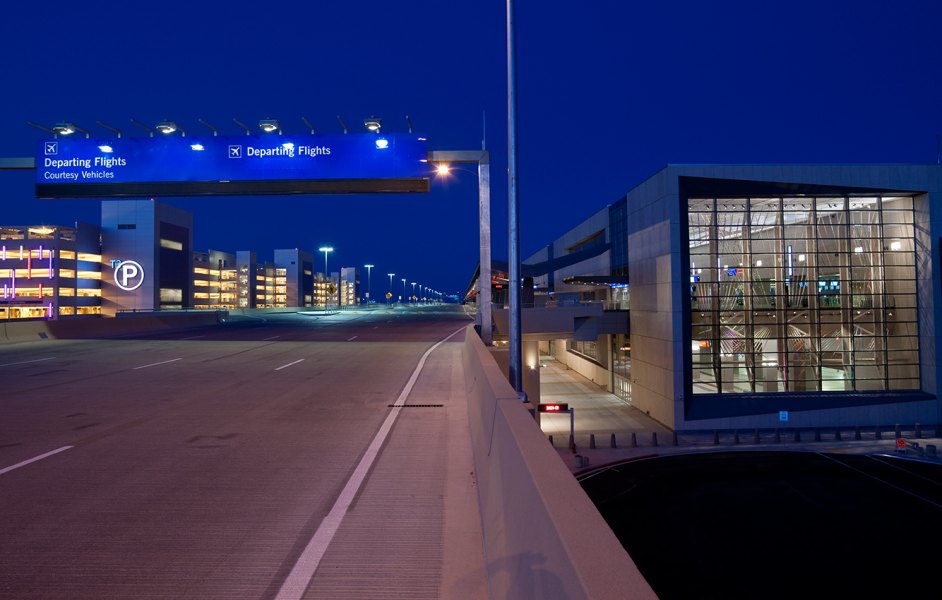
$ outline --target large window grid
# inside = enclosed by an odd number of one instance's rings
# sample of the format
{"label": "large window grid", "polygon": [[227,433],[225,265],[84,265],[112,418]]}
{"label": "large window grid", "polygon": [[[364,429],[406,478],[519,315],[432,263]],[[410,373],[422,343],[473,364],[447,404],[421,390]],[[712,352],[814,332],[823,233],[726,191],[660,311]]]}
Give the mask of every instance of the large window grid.
{"label": "large window grid", "polygon": [[695,198],[688,201],[688,225],[690,264],[691,351],[694,393],[919,389],[916,284],[912,198],[908,196],[721,198]]}

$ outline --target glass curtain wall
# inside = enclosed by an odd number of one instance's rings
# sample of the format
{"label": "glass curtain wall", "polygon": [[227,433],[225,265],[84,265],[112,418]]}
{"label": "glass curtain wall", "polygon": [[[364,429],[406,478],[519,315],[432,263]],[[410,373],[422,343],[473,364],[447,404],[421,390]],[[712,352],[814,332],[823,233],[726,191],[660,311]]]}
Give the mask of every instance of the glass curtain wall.
{"label": "glass curtain wall", "polygon": [[735,393],[919,389],[915,251],[912,196],[847,196],[726,199],[694,198],[688,200],[692,378],[694,393]]}

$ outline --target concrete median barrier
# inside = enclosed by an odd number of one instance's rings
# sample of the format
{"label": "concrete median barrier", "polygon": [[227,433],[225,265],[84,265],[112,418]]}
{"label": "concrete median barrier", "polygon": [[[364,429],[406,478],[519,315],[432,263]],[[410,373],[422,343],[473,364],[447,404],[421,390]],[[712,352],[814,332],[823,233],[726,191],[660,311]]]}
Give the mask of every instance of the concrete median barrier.
{"label": "concrete median barrier", "polygon": [[114,318],[65,319],[50,321],[32,321],[3,323],[0,327],[0,343],[13,343],[46,339],[74,339],[117,338],[166,331],[180,330],[219,323],[229,315],[224,311],[202,311],[179,313],[142,313]]}
{"label": "concrete median barrier", "polygon": [[589,599],[655,599],[656,595],[557,453],[550,445],[473,329],[468,327],[463,358],[467,383],[469,418],[480,508],[483,522],[485,554],[491,598]]}

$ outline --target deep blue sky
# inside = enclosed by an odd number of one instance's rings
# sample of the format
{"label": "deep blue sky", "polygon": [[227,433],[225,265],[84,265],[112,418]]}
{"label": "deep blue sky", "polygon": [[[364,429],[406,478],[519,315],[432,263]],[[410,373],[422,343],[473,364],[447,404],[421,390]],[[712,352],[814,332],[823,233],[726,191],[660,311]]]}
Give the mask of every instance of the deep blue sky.
{"label": "deep blue sky", "polygon": [[[936,161],[936,135],[942,131],[942,3],[935,1],[664,2],[517,0],[521,253],[528,256],[668,163],[899,163]],[[352,129],[370,115],[382,116],[386,131],[404,131],[406,113],[435,149],[479,149],[485,111],[492,170],[494,257],[507,257],[507,179],[505,5],[503,0],[292,2],[80,2],[9,2],[0,18],[0,132],[0,156],[31,156],[46,134],[25,124],[70,120],[103,137],[110,133],[94,124],[98,119],[140,136],[130,117],[150,123],[169,117],[196,133],[200,116],[229,134],[241,133],[232,118],[254,125],[260,118],[279,118],[288,132],[304,133],[303,115],[322,132],[339,133],[338,113]],[[470,170],[422,195],[164,199],[194,213],[196,249],[253,249],[269,260],[275,247],[335,246],[330,267],[373,264],[374,294],[389,272],[447,292],[463,290],[477,262],[476,178]],[[32,173],[0,172],[0,224],[99,222],[98,200],[35,200]]]}

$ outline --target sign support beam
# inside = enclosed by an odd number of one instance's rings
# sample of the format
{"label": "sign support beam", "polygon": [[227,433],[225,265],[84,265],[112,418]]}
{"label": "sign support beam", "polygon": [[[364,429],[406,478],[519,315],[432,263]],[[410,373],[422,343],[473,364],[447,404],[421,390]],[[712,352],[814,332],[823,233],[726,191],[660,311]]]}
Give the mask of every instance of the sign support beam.
{"label": "sign support beam", "polygon": [[485,150],[475,150],[473,151],[429,151],[428,156],[429,163],[476,163],[478,167],[479,215],[480,242],[479,269],[478,318],[480,322],[480,335],[483,343],[489,347],[492,343],[491,265],[490,189],[489,153]]}

